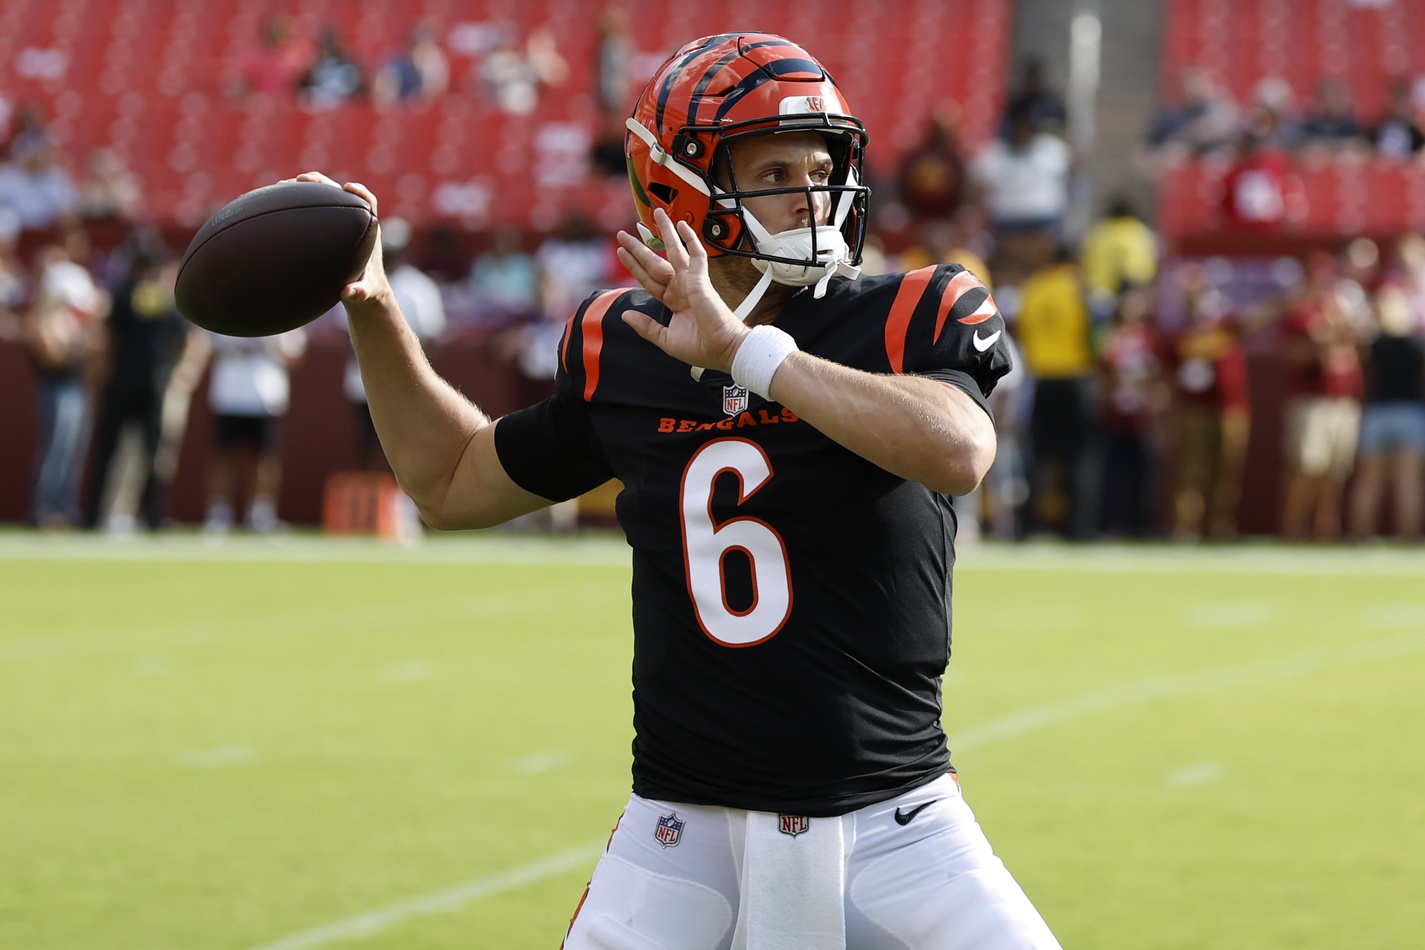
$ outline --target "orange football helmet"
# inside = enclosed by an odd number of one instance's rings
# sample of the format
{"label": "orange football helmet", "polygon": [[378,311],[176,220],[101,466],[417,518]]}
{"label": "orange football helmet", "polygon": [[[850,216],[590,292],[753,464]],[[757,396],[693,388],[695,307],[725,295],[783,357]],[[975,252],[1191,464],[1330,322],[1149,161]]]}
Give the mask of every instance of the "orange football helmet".
{"label": "orange football helmet", "polygon": [[[860,260],[866,230],[868,189],[861,183],[864,149],[868,138],[862,122],[852,115],[836,83],[813,56],[784,37],[763,33],[731,33],[700,38],[682,47],[660,67],[641,94],[628,121],[625,145],[628,173],[640,221],[637,230],[650,248],[663,248],[653,220],[654,209],[662,207],[673,221],[687,221],[698,233],[710,256],[730,254],[753,258],[766,275],[783,283],[810,285],[838,269],[852,277]],[[792,130],[818,132],[826,138],[834,164],[833,177],[824,185],[742,192],[732,176],[728,143],[740,137]],[[772,236],[742,205],[743,197],[790,191],[823,192],[830,198],[830,224]],[[716,167],[727,177],[730,188],[721,187],[713,174]]]}

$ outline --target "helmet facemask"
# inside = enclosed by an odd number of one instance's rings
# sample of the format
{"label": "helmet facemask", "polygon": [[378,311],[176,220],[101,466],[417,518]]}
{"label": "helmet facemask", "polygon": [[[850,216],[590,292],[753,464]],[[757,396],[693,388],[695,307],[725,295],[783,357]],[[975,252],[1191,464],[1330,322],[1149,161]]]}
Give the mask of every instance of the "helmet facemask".
{"label": "helmet facemask", "polygon": [[[752,259],[763,279],[736,312],[745,317],[773,281],[792,286],[817,285],[816,296],[822,296],[832,275],[857,276],[866,227],[868,189],[860,182],[866,135],[863,124],[850,113],[833,81],[810,55],[783,38],[768,34],[724,34],[691,42],[672,57],[648,84],[627,124],[630,179],[640,216],[639,233],[650,247],[663,248],[651,222],[653,208],[663,207],[674,221],[687,221],[697,230],[709,257],[732,255]],[[824,139],[832,160],[829,180],[793,188],[741,189],[732,172],[731,143],[749,136],[814,131]],[[747,206],[749,200],[793,193],[806,195],[807,207],[829,209],[826,222],[772,234]]]}

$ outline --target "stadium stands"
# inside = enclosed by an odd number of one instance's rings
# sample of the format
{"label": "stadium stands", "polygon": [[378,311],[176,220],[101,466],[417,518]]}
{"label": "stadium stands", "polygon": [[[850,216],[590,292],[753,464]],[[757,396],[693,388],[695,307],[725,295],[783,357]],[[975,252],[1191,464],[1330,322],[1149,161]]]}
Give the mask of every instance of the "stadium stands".
{"label": "stadium stands", "polygon": [[[1285,81],[1299,111],[1324,77],[1340,77],[1348,84],[1355,113],[1369,129],[1381,115],[1390,83],[1418,70],[1410,55],[1425,42],[1425,4],[1395,0],[1172,0],[1168,7],[1163,36],[1162,89],[1172,89],[1184,67],[1196,66],[1214,74],[1237,104],[1252,103],[1263,79]],[[1317,241],[1345,234],[1393,235],[1407,229],[1425,230],[1425,187],[1420,166],[1382,157],[1347,154],[1303,157],[1296,165],[1308,200],[1304,218],[1288,223],[1286,237],[1302,241]],[[1159,226],[1170,245],[1201,247],[1212,243],[1222,224],[1221,183],[1228,165],[1218,157],[1191,161],[1169,170],[1160,187]]]}
{"label": "stadium stands", "polygon": [[[549,222],[556,204],[605,205],[605,189],[584,177],[584,156],[597,119],[591,90],[599,5],[567,0],[421,0],[417,2],[308,0],[291,14],[295,34],[310,38],[335,25],[355,57],[370,74],[418,22],[427,25],[450,57],[451,93],[433,106],[380,111],[363,102],[312,113],[291,100],[235,99],[230,93],[266,18],[289,7],[271,0],[58,0],[54,3],[0,0],[0,85],[15,102],[38,101],[48,111],[53,135],[76,171],[92,148],[111,145],[141,178],[150,211],[167,225],[193,229],[214,205],[260,184],[313,167],[370,182],[394,212],[425,224],[447,219],[479,227],[497,221],[538,228]],[[915,138],[933,103],[954,98],[965,110],[965,140],[978,144],[995,129],[1002,100],[1011,3],[1002,0],[836,0],[769,11],[751,0],[731,0],[714,8],[643,1],[625,6],[636,50],[633,73],[641,79],[673,45],[736,22],[787,33],[817,50],[874,132],[876,170],[888,170]],[[507,115],[474,88],[479,44],[492,30],[507,29],[522,37],[541,27],[549,28],[570,68],[567,82],[548,91],[530,115]],[[947,63],[943,72],[903,68],[904,63]]]}

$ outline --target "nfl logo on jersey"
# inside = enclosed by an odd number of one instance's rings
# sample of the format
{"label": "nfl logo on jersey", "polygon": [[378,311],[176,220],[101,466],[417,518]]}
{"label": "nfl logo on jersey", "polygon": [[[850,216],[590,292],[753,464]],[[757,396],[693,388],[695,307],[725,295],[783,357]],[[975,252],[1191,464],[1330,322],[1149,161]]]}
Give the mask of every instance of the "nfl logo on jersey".
{"label": "nfl logo on jersey", "polygon": [[722,387],[724,399],[723,408],[724,413],[729,416],[735,416],[747,409],[749,400],[747,389],[734,384]]}
{"label": "nfl logo on jersey", "polygon": [[680,842],[681,834],[686,822],[677,818],[676,812],[659,817],[655,833],[655,838],[662,847],[666,848],[675,846]]}
{"label": "nfl logo on jersey", "polygon": [[807,816],[779,814],[779,832],[794,837],[809,830],[809,820]]}

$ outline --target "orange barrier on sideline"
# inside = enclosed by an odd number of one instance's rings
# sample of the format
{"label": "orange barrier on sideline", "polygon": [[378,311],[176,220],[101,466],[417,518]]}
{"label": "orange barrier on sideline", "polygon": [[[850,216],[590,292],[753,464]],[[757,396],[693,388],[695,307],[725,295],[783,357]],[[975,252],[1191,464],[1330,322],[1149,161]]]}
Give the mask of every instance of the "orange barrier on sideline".
{"label": "orange barrier on sideline", "polygon": [[360,472],[338,472],[328,476],[324,485],[322,522],[324,531],[331,534],[365,534],[393,540],[402,540],[416,530],[414,513],[409,510],[409,503],[391,474]]}

